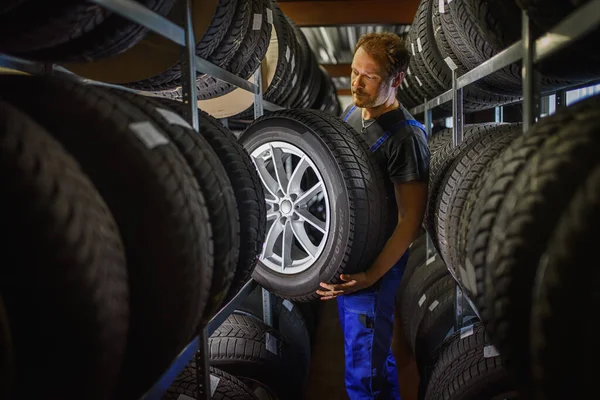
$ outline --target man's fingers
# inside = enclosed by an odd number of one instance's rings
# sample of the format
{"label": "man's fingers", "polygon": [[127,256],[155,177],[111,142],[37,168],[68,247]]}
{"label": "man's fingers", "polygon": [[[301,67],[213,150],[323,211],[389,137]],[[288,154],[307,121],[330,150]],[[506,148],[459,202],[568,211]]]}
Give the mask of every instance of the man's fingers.
{"label": "man's fingers", "polygon": [[321,297],[322,302],[323,301],[330,300],[337,298],[339,296],[327,296],[325,297]]}
{"label": "man's fingers", "polygon": [[316,293],[322,296],[337,296],[345,293],[343,292],[345,291],[324,291],[318,290]]}
{"label": "man's fingers", "polygon": [[331,291],[334,291],[343,290],[347,288],[351,288],[357,284],[357,281],[354,280],[349,282],[341,284],[331,284],[321,283],[321,285],[320,286]]}

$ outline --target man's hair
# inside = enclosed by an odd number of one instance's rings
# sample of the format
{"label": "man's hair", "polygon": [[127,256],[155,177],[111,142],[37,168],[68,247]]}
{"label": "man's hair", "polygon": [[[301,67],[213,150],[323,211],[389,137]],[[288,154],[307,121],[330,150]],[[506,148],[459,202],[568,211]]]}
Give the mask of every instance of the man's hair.
{"label": "man's hair", "polygon": [[357,43],[355,47],[355,52],[361,47],[382,66],[384,67],[387,75],[383,78],[389,79],[396,76],[399,72],[406,72],[410,58],[410,54],[405,44],[404,40],[395,34],[386,32],[378,33],[375,32],[362,35]]}

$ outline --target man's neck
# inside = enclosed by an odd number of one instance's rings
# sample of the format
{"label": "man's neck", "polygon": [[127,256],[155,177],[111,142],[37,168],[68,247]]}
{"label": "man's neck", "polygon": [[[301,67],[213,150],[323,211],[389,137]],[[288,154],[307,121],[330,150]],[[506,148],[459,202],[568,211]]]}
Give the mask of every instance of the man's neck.
{"label": "man's neck", "polygon": [[373,119],[378,117],[386,112],[390,111],[399,107],[399,104],[395,96],[391,96],[386,102],[378,106],[371,108],[364,108],[362,111],[362,117],[366,120]]}

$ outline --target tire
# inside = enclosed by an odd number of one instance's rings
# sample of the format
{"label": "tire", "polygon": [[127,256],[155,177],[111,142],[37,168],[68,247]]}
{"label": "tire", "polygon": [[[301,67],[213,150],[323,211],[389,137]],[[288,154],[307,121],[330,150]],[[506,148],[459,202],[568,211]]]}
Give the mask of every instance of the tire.
{"label": "tire", "polygon": [[[261,257],[253,277],[261,286],[280,297],[302,302],[318,299],[317,291],[321,282],[337,283],[341,273],[356,273],[365,269],[375,258],[395,223],[388,212],[394,201],[384,186],[385,179],[378,164],[370,153],[366,144],[352,128],[338,118],[313,110],[285,110],[271,113],[258,119],[248,127],[239,139],[253,159],[265,187],[266,203],[275,204],[275,199],[281,198],[281,206],[269,206],[268,218],[271,222]],[[303,160],[300,179],[294,182],[296,192],[289,195],[280,189],[275,173],[270,171],[274,157],[282,161],[280,165],[284,170],[283,157],[292,162]],[[289,255],[282,257],[283,252],[276,253],[276,239],[282,235],[286,225],[288,237],[294,236],[308,247],[304,250],[304,258],[297,259],[295,267],[291,266],[291,245]],[[300,217],[306,222],[301,226],[302,230],[292,231],[292,221],[300,221]],[[311,205],[307,204],[322,192],[324,197]],[[301,201],[296,209],[291,202]],[[308,243],[309,235],[313,235],[314,242]],[[290,205],[290,209],[283,208],[278,218],[280,208]],[[295,168],[295,163],[287,169]]]}
{"label": "tire", "polygon": [[451,137],[444,146],[431,155],[430,166],[428,204],[425,215],[423,225],[430,235],[435,245],[439,252],[440,250],[436,223],[438,211],[437,207],[438,203],[438,198],[441,194],[441,185],[450,167],[453,163],[455,159],[459,157],[481,140],[481,138],[489,134],[492,127],[498,126],[498,123],[485,123],[481,124],[464,125],[463,140],[458,146],[454,146]]}
{"label": "tire", "polygon": [[452,129],[444,129],[439,132],[431,136],[428,141],[428,146],[430,150],[430,153],[432,157],[442,148],[449,143],[453,142]]}
{"label": "tire", "polygon": [[[586,318],[582,318],[582,311],[573,311],[582,305],[592,310],[599,306],[597,291],[599,281],[598,268],[584,256],[591,256],[595,248],[595,233],[600,219],[598,213],[598,205],[600,182],[600,170],[597,166],[589,173],[564,211],[540,260],[536,275],[536,281],[533,299],[531,326],[532,367],[534,395],[536,399],[558,399],[568,391],[564,385],[576,384],[578,391],[591,387],[594,381],[591,375],[599,355],[597,348],[588,346],[596,340],[592,337],[594,331]],[[569,346],[565,346],[565,338],[569,338]]]}
{"label": "tire", "polygon": [[[436,299],[438,303],[433,302],[425,309],[425,313],[417,328],[414,349],[416,361],[420,371],[425,371],[435,365],[435,358],[439,348],[445,340],[454,330],[456,320],[455,311],[455,287],[445,287],[440,292]],[[463,314],[466,318],[472,314]]]}
{"label": "tire", "polygon": [[[217,8],[210,25],[195,47],[197,56],[204,59],[208,59],[219,47],[233,21],[238,0],[219,0]],[[138,90],[153,91],[172,90],[182,85],[181,78],[181,64],[178,63],[160,74],[154,77],[140,81],[125,84],[125,86]]]}
{"label": "tire", "polygon": [[[266,206],[264,202],[264,191],[259,177],[249,155],[232,133],[213,117],[199,109],[200,132],[218,156],[222,163],[232,184],[240,220],[240,242],[238,262],[230,289],[225,297],[224,304],[234,298],[251,277],[259,258],[266,234]],[[182,115],[186,107],[183,103],[177,101],[165,99],[159,99],[160,103]]]}
{"label": "tire", "polygon": [[418,319],[419,309],[430,304],[424,304],[425,301],[429,301],[429,296],[424,296],[427,290],[444,277],[449,275],[446,266],[440,258],[436,257],[433,262],[420,265],[415,271],[407,282],[406,289],[400,299],[400,313],[402,320],[403,330],[406,334],[410,347],[414,352],[414,344],[412,331],[418,324]]}
{"label": "tire", "polygon": [[[123,52],[141,41],[148,32],[148,29],[116,14],[99,5],[71,0],[49,3],[36,0],[29,1],[0,16],[0,39],[0,47],[1,51],[29,59],[62,63],[77,62],[87,62],[97,59],[110,57]],[[167,16],[175,4],[176,0],[142,0],[141,3],[152,11],[162,16]]]}
{"label": "tire", "polygon": [[408,332],[409,342],[414,354],[418,357],[416,346],[418,331],[421,324],[427,313],[435,311],[447,292],[452,292],[455,286],[455,282],[451,275],[446,270],[444,275],[435,280],[432,279],[429,286],[422,286],[422,296],[416,298],[414,302],[415,308],[411,314],[410,323],[410,327]]}
{"label": "tire", "polygon": [[[238,76],[244,79],[249,79],[257,69],[261,63],[266,53],[271,37],[272,26],[268,21],[267,10],[270,10],[271,0],[253,0],[252,7],[253,23],[248,26],[248,30],[244,33],[241,46],[236,53],[230,63],[228,70]],[[197,79],[197,84],[199,89],[198,98],[203,100],[218,97],[231,92],[238,87],[216,78],[210,75],[203,75]],[[260,16],[260,21],[257,25],[257,17]]]}
{"label": "tire", "polygon": [[174,112],[163,107],[160,102],[155,102],[151,98],[134,94],[130,92],[121,90],[110,90],[115,94],[127,101],[142,112],[165,133],[182,155],[191,170],[206,201],[213,241],[214,267],[208,302],[200,322],[201,326],[206,325],[223,304],[230,289],[239,259],[240,230],[239,217],[233,187],[225,169],[218,156],[210,146],[205,137],[219,134],[214,126],[210,124],[202,124],[202,134],[198,134],[183,118]]}
{"label": "tire", "polygon": [[[27,394],[18,397],[38,396],[50,399],[76,399],[86,392],[91,399],[108,399],[115,387],[126,347],[129,319],[127,269],[123,244],[114,219],[98,192],[72,156],[41,126],[22,111],[2,100],[0,104],[0,179],[4,192],[0,202],[3,211],[1,216],[4,239],[1,246],[4,267],[0,269],[0,291],[2,298],[0,321],[0,366],[3,398],[13,398],[7,392],[17,395],[17,388],[28,384]],[[36,385],[30,386],[32,376],[36,378]],[[17,97],[16,92],[9,91],[11,97]],[[17,86],[32,94],[25,86]]]}
{"label": "tire", "polygon": [[116,394],[117,398],[132,398],[141,395],[167,368],[195,333],[207,302],[213,270],[212,245],[209,219],[204,200],[190,169],[176,147],[168,141],[163,133],[148,121],[145,115],[118,97],[101,90],[70,81],[46,77],[7,76],[0,79],[0,93],[10,93],[10,102],[23,109],[54,135],[77,160],[105,200],[118,225],[125,247],[129,277],[130,313],[131,317],[127,349]]}
{"label": "tire", "polygon": [[438,241],[442,256],[446,262],[454,271],[454,276],[461,276],[457,273],[463,268],[459,257],[464,253],[464,248],[458,248],[459,221],[465,207],[465,200],[475,180],[482,173],[492,160],[518,136],[523,134],[521,123],[504,124],[490,129],[489,133],[455,159],[454,163],[449,167],[443,182],[440,186],[440,194],[437,199],[437,227]]}
{"label": "tire", "polygon": [[[448,42],[446,29],[448,29],[448,25],[444,25],[441,21],[445,18],[449,18],[450,12],[448,4],[446,0],[440,2],[433,0],[429,0],[433,2],[432,19],[435,43],[443,63],[439,63],[431,64],[439,67],[434,70],[434,74],[440,77],[443,82],[447,82],[445,87],[450,90],[451,86],[452,72],[446,61],[447,59],[452,61],[457,67],[457,77],[469,71],[459,59]],[[520,101],[522,96],[518,93],[514,96],[509,96],[491,92],[485,89],[485,84],[479,81],[463,88],[463,111],[468,112],[483,110]],[[454,25],[446,20],[445,24],[451,24],[450,35],[456,37],[458,34]],[[444,5],[444,13],[440,8],[440,4]]]}
{"label": "tire", "polygon": [[[303,384],[308,377],[311,357],[311,341],[306,321],[297,304],[291,302],[277,297],[271,296],[271,306],[272,310],[273,326],[282,336],[289,345],[292,352],[295,363],[299,364],[298,369],[303,374],[294,377],[294,379]],[[262,289],[259,285],[242,303],[236,311],[240,311],[248,314],[263,321]]]}
{"label": "tire", "polygon": [[[596,134],[600,128],[600,119],[597,111],[600,106],[600,98],[593,97],[561,111],[562,126],[535,153],[516,177],[511,188],[505,192],[505,198],[492,227],[485,269],[485,291],[490,318],[487,326],[494,341],[505,360],[507,368],[514,373],[519,385],[526,388],[530,382],[530,360],[529,323],[531,316],[531,295],[534,283],[536,267],[552,233],[555,229],[561,212],[567,207],[577,189],[593,169],[597,167],[600,156],[600,137]],[[531,137],[554,127],[555,119],[547,122],[543,120],[526,134]]]}
{"label": "tire", "polygon": [[515,391],[507,372],[503,367],[501,359],[491,344],[481,323],[476,323],[457,332],[447,339],[440,350],[438,358],[430,379],[424,399],[429,400],[468,400],[517,398]]}
{"label": "tire", "polygon": [[[243,382],[231,375],[217,368],[210,367],[211,399],[214,400],[259,400]],[[193,360],[180,374],[171,385],[163,397],[164,400],[173,400],[198,399],[196,367],[196,363]]]}
{"label": "tire", "polygon": [[302,384],[288,376],[296,376],[298,371],[297,364],[293,362],[288,344],[283,338],[280,333],[266,325],[256,317],[232,314],[227,319],[213,334],[209,339],[209,351],[211,365],[235,376],[247,385],[254,392],[266,390],[275,399],[299,399]]}

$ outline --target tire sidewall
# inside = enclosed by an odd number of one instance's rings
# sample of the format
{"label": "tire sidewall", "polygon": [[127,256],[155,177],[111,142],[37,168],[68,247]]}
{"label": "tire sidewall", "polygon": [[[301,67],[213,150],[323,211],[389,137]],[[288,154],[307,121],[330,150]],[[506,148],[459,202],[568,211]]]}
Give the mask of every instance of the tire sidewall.
{"label": "tire sidewall", "polygon": [[318,259],[308,270],[295,274],[282,274],[274,271],[259,261],[252,277],[262,286],[277,293],[283,297],[299,297],[313,295],[320,282],[327,282],[334,278],[338,270],[343,265],[345,252],[350,243],[350,228],[351,216],[348,192],[340,166],[327,146],[316,133],[302,123],[286,118],[274,118],[269,120],[270,124],[265,122],[256,126],[251,126],[240,138],[240,142],[249,154],[262,145],[271,142],[284,142],[295,146],[302,150],[310,159],[314,163],[320,174],[328,194],[330,219],[329,232],[324,249]]}

